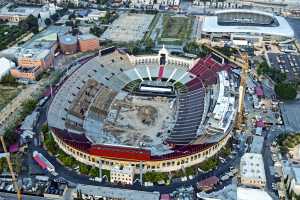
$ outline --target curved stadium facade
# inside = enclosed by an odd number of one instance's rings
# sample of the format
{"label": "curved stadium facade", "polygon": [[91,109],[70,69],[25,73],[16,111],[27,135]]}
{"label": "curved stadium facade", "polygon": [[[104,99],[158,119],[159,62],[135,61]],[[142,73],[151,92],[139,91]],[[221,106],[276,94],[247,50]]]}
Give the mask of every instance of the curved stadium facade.
{"label": "curved stadium facade", "polygon": [[[177,170],[197,164],[214,155],[226,144],[231,135],[236,114],[237,100],[236,93],[237,89],[236,78],[231,72],[230,67],[224,60],[213,54],[205,58],[193,59],[171,56],[164,47],[157,55],[132,56],[118,49],[100,51],[99,55],[90,57],[64,80],[57,89],[51,103],[48,113],[48,124],[51,129],[53,137],[62,150],[79,161],[92,166],[98,166],[100,162],[103,169],[111,169],[114,165],[134,167],[134,173],[139,173],[140,169],[144,171],[153,171],[166,172]],[[121,96],[126,96],[153,99],[159,98],[172,103],[172,108],[174,116],[168,127],[161,132],[162,136],[160,137],[154,133],[155,143],[145,142],[140,145],[131,144],[124,140],[116,139],[108,128],[116,124],[110,121],[114,107],[120,100]],[[141,93],[140,87],[147,84],[149,88]],[[173,88],[172,95],[164,93],[169,87]],[[118,136],[122,138],[122,132],[118,132]],[[119,112],[114,116],[118,116]]]}
{"label": "curved stadium facade", "polygon": [[227,10],[217,11],[214,16],[207,16],[204,20],[202,26],[202,37],[219,38],[230,38],[232,41],[236,38],[240,39],[242,38],[252,43],[261,44],[261,41],[265,41],[270,42],[274,41],[277,42],[285,42],[290,40],[294,38],[294,32],[293,30],[285,18],[280,16],[277,16],[271,13],[253,10],[237,9],[231,9]]}

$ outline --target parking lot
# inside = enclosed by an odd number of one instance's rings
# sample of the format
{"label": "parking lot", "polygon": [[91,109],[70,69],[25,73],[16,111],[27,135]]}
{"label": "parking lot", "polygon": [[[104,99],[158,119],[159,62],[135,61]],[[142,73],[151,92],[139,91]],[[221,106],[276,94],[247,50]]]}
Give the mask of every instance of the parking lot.
{"label": "parking lot", "polygon": [[299,116],[300,110],[300,101],[295,101],[297,102],[292,102],[281,104],[280,107],[283,119],[283,120],[288,131],[300,131],[300,120]]}
{"label": "parking lot", "polygon": [[300,56],[298,55],[290,54],[272,53],[268,53],[268,58],[272,67],[273,67],[280,70],[282,73],[286,73],[287,75],[287,79],[290,81],[299,80],[300,70]]}

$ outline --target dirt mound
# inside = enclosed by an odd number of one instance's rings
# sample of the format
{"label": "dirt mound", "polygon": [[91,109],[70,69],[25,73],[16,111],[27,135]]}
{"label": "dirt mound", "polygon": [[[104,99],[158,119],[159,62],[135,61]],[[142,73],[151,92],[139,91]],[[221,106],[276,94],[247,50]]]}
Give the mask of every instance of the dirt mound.
{"label": "dirt mound", "polygon": [[158,114],[158,112],[156,108],[152,106],[140,106],[138,109],[137,115],[138,115],[141,120],[142,123],[148,125],[152,125],[154,124]]}

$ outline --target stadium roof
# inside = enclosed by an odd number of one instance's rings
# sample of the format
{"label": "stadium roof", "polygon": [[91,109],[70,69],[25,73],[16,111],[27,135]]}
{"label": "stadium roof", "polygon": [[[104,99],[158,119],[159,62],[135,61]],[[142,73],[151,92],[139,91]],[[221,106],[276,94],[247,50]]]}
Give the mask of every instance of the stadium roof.
{"label": "stadium roof", "polygon": [[250,13],[255,14],[266,15],[272,17],[274,17],[274,14],[273,13],[265,12],[257,10],[240,9],[239,9],[228,9],[224,10],[216,11],[215,14],[231,13]]}
{"label": "stadium roof", "polygon": [[269,27],[249,26],[223,26],[218,24],[218,17],[216,16],[208,16],[206,17],[205,17],[203,22],[202,29],[203,32],[224,33],[247,33],[262,34],[280,36],[293,38],[294,36],[294,32],[290,25],[289,24],[286,19],[280,16],[274,16],[277,20],[279,24],[279,26],[275,27]]}

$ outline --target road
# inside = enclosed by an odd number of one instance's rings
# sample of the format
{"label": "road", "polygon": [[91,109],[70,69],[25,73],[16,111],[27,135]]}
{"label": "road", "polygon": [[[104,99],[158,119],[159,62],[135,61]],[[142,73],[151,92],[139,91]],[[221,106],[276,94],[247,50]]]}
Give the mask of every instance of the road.
{"label": "road", "polygon": [[[36,150],[43,154],[54,166],[58,174],[69,182],[79,184],[77,183],[84,184],[95,185],[111,187],[123,188],[136,190],[151,191],[158,191],[161,193],[170,193],[178,188],[183,186],[186,187],[191,186],[195,186],[198,181],[207,178],[211,176],[217,176],[219,177],[226,173],[232,166],[239,166],[240,158],[243,154],[244,150],[244,145],[245,139],[242,139],[242,143],[240,144],[241,148],[237,153],[236,156],[231,159],[227,159],[227,161],[219,166],[216,170],[206,173],[201,173],[197,175],[194,179],[183,182],[178,182],[174,183],[174,182],[167,186],[162,186],[142,187],[138,184],[130,186],[126,186],[116,185],[105,182],[101,183],[89,180],[89,176],[80,175],[73,171],[66,168],[59,163],[56,158],[48,154],[49,153],[40,146],[35,146],[32,142],[29,146],[28,151],[28,155],[32,155],[32,152]],[[46,121],[46,115],[49,104],[48,102],[45,106],[40,109],[40,116],[35,129],[36,132],[39,133],[39,130]],[[227,181],[226,184],[230,184],[231,181]],[[32,163],[36,165],[33,160]]]}
{"label": "road", "polygon": [[[157,186],[157,185],[150,187],[143,187],[138,184],[133,185],[129,186],[114,185],[106,182],[102,182],[102,183],[89,180],[89,176],[80,175],[73,171],[66,168],[59,163],[54,156],[49,155],[47,151],[46,151],[40,146],[35,146],[33,141],[29,145],[28,151],[29,165],[33,166],[38,167],[36,163],[32,160],[32,152],[36,150],[43,154],[54,166],[58,174],[62,177],[68,181],[72,183],[77,183],[104,186],[123,188],[131,189],[136,190],[151,191],[158,191],[161,193],[170,193],[182,186],[186,187],[191,186],[195,186],[198,181],[207,178],[211,176],[216,176],[220,177],[229,171],[230,167],[235,166],[239,166],[240,159],[244,152],[245,137],[242,134],[240,137],[241,143],[239,146],[241,147],[237,152],[236,156],[232,158],[228,158],[225,163],[220,165],[213,171],[205,173],[200,173],[196,175],[194,179],[183,182],[173,182],[167,186]],[[37,133],[38,141],[39,137],[40,129],[46,121],[47,117],[47,112],[50,101],[51,103],[51,98],[40,110],[40,115],[37,123],[33,130]],[[231,181],[227,181],[222,185],[231,183]]]}
{"label": "road", "polygon": [[263,156],[265,169],[266,179],[266,183],[267,181],[266,187],[267,189],[274,199],[278,199],[278,195],[277,191],[273,190],[272,187],[272,183],[275,183],[275,178],[273,173],[270,168],[274,169],[274,163],[272,159],[272,153],[270,149],[270,146],[277,136],[282,133],[282,131],[277,129],[277,130],[268,131],[264,141]]}
{"label": "road", "polygon": [[[0,200],[16,200],[17,198],[16,194],[6,193],[0,193]],[[22,195],[22,200],[51,200],[51,199],[43,197],[38,196],[26,195]]]}
{"label": "road", "polygon": [[[80,175],[73,171],[66,168],[59,163],[57,161],[55,157],[49,155],[47,151],[45,151],[42,147],[38,146],[34,146],[31,144],[29,148],[29,152],[31,155],[33,151],[36,150],[42,153],[54,166],[58,174],[65,179],[70,182],[75,183],[94,185],[122,188],[137,190],[150,191],[158,191],[161,193],[170,193],[182,186],[186,187],[191,186],[195,186],[198,181],[207,178],[211,176],[216,176],[220,177],[228,171],[229,171],[230,167],[239,165],[240,158],[242,155],[244,150],[242,148],[233,159],[230,159],[226,162],[218,166],[216,170],[206,173],[201,173],[197,175],[194,179],[183,182],[175,183],[171,183],[171,185],[165,186],[142,187],[138,184],[133,185],[131,186],[127,186],[115,185],[105,182],[101,183],[89,180],[89,176]],[[42,121],[38,122],[42,124]],[[227,182],[228,185],[231,182]],[[239,146],[244,146],[243,144]]]}

